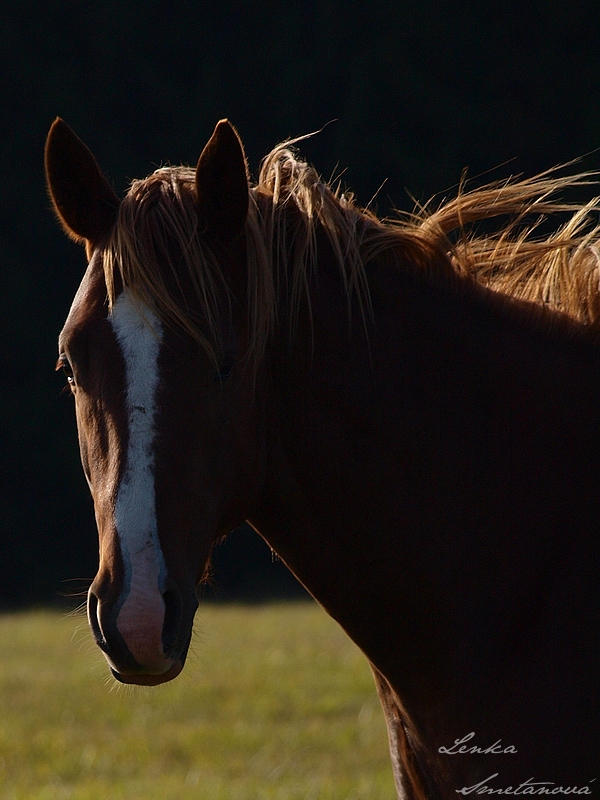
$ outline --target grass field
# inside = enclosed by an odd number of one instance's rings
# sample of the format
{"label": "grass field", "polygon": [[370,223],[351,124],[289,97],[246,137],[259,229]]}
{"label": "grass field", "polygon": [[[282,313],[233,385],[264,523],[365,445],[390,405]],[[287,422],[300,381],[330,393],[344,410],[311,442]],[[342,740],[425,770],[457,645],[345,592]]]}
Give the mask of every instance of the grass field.
{"label": "grass field", "polygon": [[196,632],[185,672],[174,682],[154,689],[122,687],[107,677],[109,671],[82,618],[65,617],[56,612],[34,612],[0,615],[0,800],[304,800],[388,800],[395,797],[383,718],[366,660],[340,629],[315,604],[303,603],[256,606],[205,606],[197,615]]}

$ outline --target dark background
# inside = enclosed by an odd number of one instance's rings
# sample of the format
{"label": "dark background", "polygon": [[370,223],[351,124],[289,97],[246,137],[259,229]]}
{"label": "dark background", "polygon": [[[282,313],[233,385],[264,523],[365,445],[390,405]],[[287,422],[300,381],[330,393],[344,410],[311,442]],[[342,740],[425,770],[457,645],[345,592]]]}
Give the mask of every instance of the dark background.
{"label": "dark background", "polygon": [[[42,154],[45,135],[55,115],[61,115],[89,145],[120,193],[132,177],[142,177],[163,163],[195,162],[217,119],[228,116],[241,132],[254,175],[262,157],[279,140],[312,131],[335,119],[320,135],[302,144],[302,151],[326,178],[345,169],[344,180],[366,205],[385,180],[377,201],[379,212],[412,205],[406,190],[423,200],[456,184],[465,166],[473,176],[495,168],[485,179],[523,172],[532,174],[600,147],[600,3],[526,0],[518,3],[352,0],[270,2],[118,0],[19,0],[0,9],[1,278],[0,461],[0,606],[47,601],[83,588],[96,571],[97,549],[91,502],[79,463],[72,401],[61,393],[63,378],[54,375],[56,339],[85,266],[83,251],[63,237],[49,209],[43,181]],[[293,582],[257,536],[242,530],[218,550],[216,578],[220,597],[259,598],[294,592]],[[598,167],[597,153],[583,161],[586,168]]]}

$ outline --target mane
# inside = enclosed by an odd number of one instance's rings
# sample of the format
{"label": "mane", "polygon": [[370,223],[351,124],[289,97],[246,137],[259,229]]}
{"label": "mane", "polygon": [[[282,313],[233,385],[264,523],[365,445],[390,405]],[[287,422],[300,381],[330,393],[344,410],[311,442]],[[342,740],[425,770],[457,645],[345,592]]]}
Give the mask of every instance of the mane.
{"label": "mane", "polygon": [[[411,269],[450,284],[466,277],[507,297],[527,300],[559,312],[586,326],[600,327],[600,267],[598,199],[579,205],[560,200],[564,191],[593,183],[594,174],[582,173],[560,178],[553,170],[533,178],[499,182],[468,190],[461,184],[456,197],[432,209],[431,204],[393,220],[381,220],[355,203],[353,196],[323,181],[312,167],[297,157],[292,141],[279,144],[263,161],[257,183],[251,187],[246,232],[248,267],[247,300],[251,349],[256,362],[260,362],[277,319],[281,296],[287,297],[289,334],[293,334],[303,304],[311,316],[310,283],[318,268],[317,235],[325,234],[336,263],[347,302],[349,319],[355,302],[366,328],[372,315],[368,276],[369,263],[381,257],[402,269]],[[187,167],[165,167],[131,184],[102,254],[110,304],[115,301],[116,276],[138,301],[151,305],[166,323],[180,327],[194,337],[217,364],[223,355],[219,320],[224,298],[229,296],[226,279],[215,256],[199,234],[194,192],[194,170]],[[538,232],[548,218],[567,214],[569,218],[544,237]],[[497,230],[478,232],[476,224],[498,220]],[[193,309],[203,308],[201,317]]]}
{"label": "mane", "polygon": [[[446,246],[456,272],[507,297],[529,301],[567,317],[580,324],[597,329],[600,325],[600,221],[600,198],[595,197],[585,203],[568,203],[560,199],[565,192],[596,184],[596,172],[559,176],[556,169],[531,178],[496,182],[468,191],[461,182],[456,198],[441,204],[437,210],[421,209],[406,222],[409,228],[416,226],[420,233],[438,240],[440,246]],[[472,226],[489,220],[502,221],[492,233],[480,233]],[[541,235],[540,230],[549,228],[551,232]],[[556,218],[567,220],[557,225]],[[547,316],[548,322],[552,325],[552,316]]]}

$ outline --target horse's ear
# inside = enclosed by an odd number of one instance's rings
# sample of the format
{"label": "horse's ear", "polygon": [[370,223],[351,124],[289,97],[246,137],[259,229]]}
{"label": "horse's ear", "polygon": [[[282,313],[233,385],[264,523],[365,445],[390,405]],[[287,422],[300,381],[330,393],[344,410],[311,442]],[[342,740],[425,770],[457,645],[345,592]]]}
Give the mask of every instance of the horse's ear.
{"label": "horse's ear", "polygon": [[46,142],[45,153],[45,166],[48,191],[58,217],[68,235],[77,241],[95,245],[114,222],[119,204],[119,200],[101,171],[92,153],[61,118],[57,118],[51,126]]}
{"label": "horse's ear", "polygon": [[246,161],[242,143],[235,129],[228,120],[220,120],[201,154],[196,169],[196,201],[201,223],[209,234],[220,236],[228,240],[234,239],[243,229],[248,211],[248,177]]}

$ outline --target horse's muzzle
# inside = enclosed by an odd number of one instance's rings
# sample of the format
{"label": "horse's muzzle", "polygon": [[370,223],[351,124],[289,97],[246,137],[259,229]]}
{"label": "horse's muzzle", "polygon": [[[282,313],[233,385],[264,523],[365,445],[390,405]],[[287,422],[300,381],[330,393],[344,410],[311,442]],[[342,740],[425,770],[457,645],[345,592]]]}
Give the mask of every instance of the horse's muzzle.
{"label": "horse's muzzle", "polygon": [[115,596],[114,587],[105,584],[97,578],[90,589],[88,597],[88,619],[96,642],[106,657],[114,677],[124,683],[144,685],[156,685],[173,679],[180,673],[184,665],[191,637],[193,616],[197,606],[195,594],[186,602],[173,582],[164,593],[132,587],[124,599],[121,595]]}

